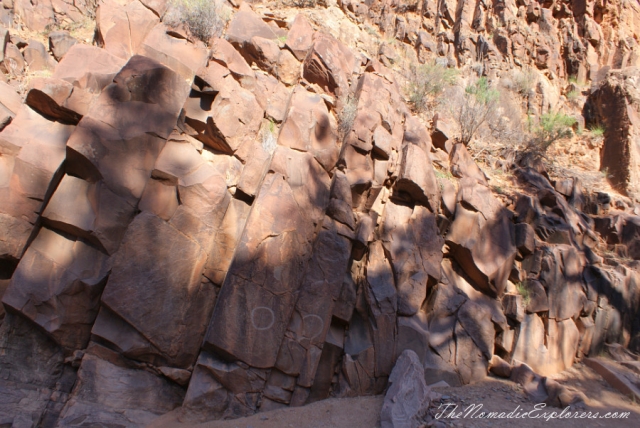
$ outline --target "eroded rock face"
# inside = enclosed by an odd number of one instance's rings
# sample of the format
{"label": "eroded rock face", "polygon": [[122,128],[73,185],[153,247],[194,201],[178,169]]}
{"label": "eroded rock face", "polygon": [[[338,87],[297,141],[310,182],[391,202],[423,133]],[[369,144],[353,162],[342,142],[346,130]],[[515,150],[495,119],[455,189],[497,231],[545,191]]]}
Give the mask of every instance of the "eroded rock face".
{"label": "eroded rock face", "polygon": [[[387,393],[382,418],[384,426],[404,426],[428,404],[428,385],[443,380],[455,386],[484,379],[488,372],[525,379],[530,388],[556,387],[540,377],[569,368],[577,358],[599,353],[607,343],[639,346],[640,330],[637,319],[640,278],[630,264],[603,264],[591,249],[601,235],[622,254],[640,259],[640,219],[631,213],[608,213],[614,204],[607,195],[586,199],[577,180],[550,181],[536,170],[515,171],[527,190],[511,199],[493,194],[487,178],[463,143],[455,143],[447,118],[438,116],[431,126],[411,113],[388,65],[394,56],[384,46],[378,58],[366,59],[329,34],[313,30],[317,17],[297,17],[288,23],[274,15],[261,16],[244,3],[233,16],[224,38],[211,38],[209,47],[189,39],[181,28],[168,29],[161,21],[167,1],[101,2],[97,24],[98,47],[76,43],[66,34],[50,34],[51,49],[58,63],[52,77],[32,79],[24,103],[10,85],[0,82],[0,284],[4,310],[0,311],[0,389],[7,399],[0,403],[1,424],[63,426],[78,424],[140,426],[180,406],[178,416],[184,423],[245,416],[287,406],[299,406],[325,398]],[[433,36],[409,6],[404,17],[374,1],[370,6],[341,3],[350,13],[415,46],[422,61],[437,55],[453,64],[480,58],[491,79],[501,61],[548,70],[558,82],[568,73],[595,73],[594,49],[605,40],[590,12],[581,11],[580,29],[561,35],[571,46],[556,47],[558,18],[546,7],[497,7],[500,18],[519,25],[492,27],[493,39],[476,35],[490,13],[481,5],[425,5],[424,23],[439,14],[450,30]],[[596,106],[611,102],[622,114],[610,124],[621,151],[633,144],[635,71],[613,72],[592,97]],[[0,61],[35,69],[54,65],[40,44],[0,33],[7,46]],[[31,25],[80,19],[67,0],[47,6],[16,1],[14,10]],[[527,103],[536,115],[555,110],[561,95],[544,79]],[[548,29],[529,40],[520,31],[526,22]],[[454,176],[439,180],[433,164]],[[590,206],[598,215],[591,219],[579,210]],[[614,64],[633,63],[630,55]],[[586,46],[573,33],[587,36]]]}
{"label": "eroded rock face", "polygon": [[461,187],[458,193],[458,203],[456,209],[456,215],[446,238],[447,242],[452,248],[452,252],[456,260],[471,278],[490,295],[499,296],[503,294],[516,251],[515,244],[515,230],[508,213],[492,195],[487,188],[471,179],[461,181]]}
{"label": "eroded rock face", "polygon": [[640,156],[638,151],[639,137],[636,131],[640,120],[638,107],[640,99],[639,89],[640,83],[640,70],[634,67],[619,71],[613,71],[608,73],[601,87],[590,96],[589,103],[591,117],[593,121],[603,125],[605,129],[604,142],[601,151],[600,171],[607,171],[612,185],[621,191],[633,194],[637,194],[640,190],[640,179],[638,175]]}

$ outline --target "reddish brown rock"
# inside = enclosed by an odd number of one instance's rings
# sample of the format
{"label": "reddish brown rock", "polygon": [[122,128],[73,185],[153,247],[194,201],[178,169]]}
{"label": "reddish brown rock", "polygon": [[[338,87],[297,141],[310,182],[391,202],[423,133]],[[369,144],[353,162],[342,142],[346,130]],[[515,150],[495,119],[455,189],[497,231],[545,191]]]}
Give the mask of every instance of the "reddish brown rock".
{"label": "reddish brown rock", "polygon": [[399,356],[389,379],[390,386],[385,395],[385,399],[381,411],[381,427],[388,428],[394,427],[418,425],[421,411],[429,406],[430,398],[430,390],[425,381],[424,368],[416,353],[408,349]]}
{"label": "reddish brown rock", "polygon": [[303,14],[297,14],[291,25],[284,45],[294,54],[299,61],[304,61],[307,54],[313,45],[313,29],[307,19]]}
{"label": "reddish brown rock", "polygon": [[0,104],[9,110],[14,117],[20,109],[22,104],[22,100],[20,96],[13,87],[4,82],[0,82]]}
{"label": "reddish brown rock", "polygon": [[264,113],[253,94],[239,85],[230,75],[224,79],[224,85],[212,103],[204,103],[195,98],[185,106],[186,121],[196,132],[194,136],[213,149],[229,154],[233,154],[244,144],[251,144],[257,136]]}
{"label": "reddish brown rock", "polygon": [[179,140],[180,137],[173,134],[160,153],[154,165],[153,176],[173,184],[177,184],[179,180],[193,173],[206,162],[200,155],[194,146],[187,141]]}
{"label": "reddish brown rock", "polygon": [[225,39],[215,38],[212,44],[211,51],[211,60],[227,68],[238,82],[242,84],[250,84],[255,78],[255,73],[240,53]]}
{"label": "reddish brown rock", "polygon": [[59,424],[68,425],[78,420],[83,420],[89,423],[107,423],[115,425],[146,425],[159,416],[172,410],[180,405],[185,394],[179,386],[148,371],[123,367],[90,354],[84,354],[78,373],[78,378],[73,393],[73,399],[68,401],[60,415]]}
{"label": "reddish brown rock", "polygon": [[92,46],[81,44],[76,44],[71,47],[57,66],[52,77],[65,80],[77,87],[88,90],[92,93],[98,93],[106,86],[111,83],[116,75],[125,64],[125,60],[111,54],[105,50]]}
{"label": "reddish brown rock", "polygon": [[171,3],[167,0],[140,0],[142,4],[148,8],[159,17],[163,17],[168,8]]}
{"label": "reddish brown rock", "polygon": [[83,242],[45,228],[42,228],[22,259],[3,298],[3,303],[38,324],[55,339],[58,344],[70,349],[84,349],[89,339],[91,326],[97,314],[100,296],[104,287],[109,269],[106,255]]}
{"label": "reddish brown rock", "polygon": [[297,302],[285,337],[285,341],[279,353],[276,366],[285,373],[294,376],[298,375],[297,384],[304,387],[313,387],[319,365],[324,342],[330,334],[331,315],[334,307],[334,301],[338,299],[340,295],[351,252],[351,241],[332,230],[324,229],[319,232],[313,247],[313,255],[306,268]]}
{"label": "reddish brown rock", "polygon": [[540,317],[535,314],[526,314],[522,323],[519,337],[512,358],[525,363],[532,367],[535,372],[544,375],[550,375],[566,369],[573,364],[579,341],[579,331],[572,319],[558,322],[550,319],[547,333]]}
{"label": "reddish brown rock", "polygon": [[485,356],[472,335],[458,322],[455,325],[455,341],[456,345],[455,354],[455,362],[457,370],[460,376],[461,381],[466,384],[482,380],[486,377],[488,370],[489,364]]}
{"label": "reddish brown rock", "polygon": [[59,170],[65,158],[66,143],[74,127],[56,122],[49,121],[37,113],[25,106],[18,113],[10,125],[5,128],[0,135],[0,147],[3,154],[0,158],[2,167],[0,171],[0,213],[4,213],[31,223],[35,223],[43,201],[47,195],[51,181],[59,179],[60,174]]}
{"label": "reddish brown rock", "polygon": [[515,244],[518,250],[522,256],[526,256],[532,253],[535,249],[535,232],[529,224],[525,223],[520,223],[515,225]]}
{"label": "reddish brown rock", "polygon": [[256,98],[261,107],[264,109],[267,117],[272,119],[276,122],[282,122],[287,115],[287,109],[291,95],[291,90],[286,87],[274,77],[263,73],[256,74],[258,88],[255,92]]}
{"label": "reddish brown rock", "polygon": [[329,112],[322,98],[316,94],[305,91],[300,86],[294,90],[288,109],[287,117],[280,130],[278,137],[278,144],[287,147],[297,150],[310,152],[327,171],[332,170],[338,160],[339,152],[337,126],[333,117]]}
{"label": "reddish brown rock", "polygon": [[251,39],[256,36],[272,40],[277,39],[276,35],[272,30],[270,26],[265,22],[249,8],[246,8],[237,12],[229,24],[226,33],[226,39],[242,52],[244,45],[250,43]]}
{"label": "reddish brown rock", "polygon": [[268,129],[270,125],[265,123],[263,128],[261,141],[255,141],[251,144],[247,144],[243,148],[249,148],[248,153],[243,150],[237,155],[246,161],[237,184],[237,189],[250,197],[255,197],[259,189],[263,179],[267,171],[271,157],[276,147],[275,135]]}
{"label": "reddish brown rock", "polygon": [[244,228],[245,222],[249,214],[251,207],[244,202],[237,199],[232,199],[227,210],[220,229],[215,238],[212,252],[208,258],[205,275],[215,284],[222,285],[233,258],[234,251],[239,241]]}
{"label": "reddish brown rock", "polygon": [[512,371],[513,367],[507,362],[498,356],[493,354],[490,364],[489,370],[497,376],[505,378],[510,378]]}
{"label": "reddish brown rock", "polygon": [[[150,59],[138,56],[134,56],[93,104],[89,112],[81,121],[68,143],[70,152],[69,167],[80,177],[102,178],[113,192],[135,203],[139,199],[150,176],[157,156],[174,127],[188,90],[187,84],[179,75]],[[137,88],[131,90],[125,88]]]}
{"label": "reddish brown rock", "polygon": [[276,66],[276,75],[285,85],[296,85],[300,79],[300,62],[287,50],[281,50]]}
{"label": "reddish brown rock", "polygon": [[29,71],[37,71],[52,70],[56,64],[48,54],[45,47],[42,43],[35,40],[29,40],[28,46],[24,49],[23,54],[25,60],[29,67]]}
{"label": "reddish brown rock", "polygon": [[160,23],[149,32],[144,40],[140,45],[136,53],[153,59],[164,65],[178,74],[184,79],[191,80],[197,71],[206,64],[207,54],[207,50],[201,43],[195,44],[188,43],[187,40],[174,37],[167,33],[164,24]]}
{"label": "reddish brown rock", "polygon": [[549,304],[549,317],[559,320],[564,320],[570,318],[577,318],[581,311],[585,302],[586,298],[583,292],[582,272],[584,268],[584,262],[576,249],[568,246],[557,246],[552,253],[543,258],[540,279],[546,286]]}
{"label": "reddish brown rock", "polygon": [[547,311],[549,310],[549,303],[547,295],[545,290],[540,281],[528,280],[525,285],[528,291],[529,301],[525,310],[529,313],[535,313]]}
{"label": "reddish brown rock", "polygon": [[356,59],[352,52],[338,40],[328,34],[320,33],[315,33],[313,37],[313,46],[304,63],[303,77],[312,83],[317,84],[327,92],[334,93],[339,96],[347,94],[352,75],[356,64]]}
{"label": "reddish brown rock", "polygon": [[473,160],[465,145],[461,143],[458,143],[453,146],[450,157],[451,171],[454,176],[460,178],[467,177],[475,180],[481,184],[488,185],[487,181],[484,174]]}
{"label": "reddish brown rock", "polygon": [[410,199],[429,208],[434,213],[438,212],[439,208],[440,193],[438,183],[433,168],[427,155],[421,148],[413,144],[404,144],[401,150],[399,161],[400,166],[394,192],[406,193]]}
{"label": "reddish brown rock", "polygon": [[3,64],[5,69],[7,70],[9,74],[15,77],[21,76],[24,72],[26,63],[22,54],[20,50],[13,44],[9,42],[4,49],[4,60]]}
{"label": "reddish brown rock", "polygon": [[73,102],[70,98],[74,89],[72,84],[65,80],[52,78],[36,78],[31,81],[29,91],[25,100],[25,103],[35,110],[44,115],[62,122],[73,124],[77,124],[85,111],[79,113],[68,107],[74,107]]}
{"label": "reddish brown rock", "polygon": [[452,140],[454,133],[452,119],[441,114],[442,113],[437,113],[433,119],[433,129],[431,133],[431,137],[434,147],[438,148],[449,154],[452,150],[454,145]]}
{"label": "reddish brown rock", "polygon": [[637,167],[640,155],[637,148],[637,142],[639,137],[636,132],[640,119],[636,103],[638,96],[636,84],[638,73],[637,68],[629,68],[623,71],[612,71],[607,74],[602,86],[590,96],[588,103],[593,115],[593,120],[604,125],[605,131],[603,144],[600,156],[600,171],[606,170],[612,185],[621,191],[635,194],[640,191],[640,180]]}
{"label": "reddish brown rock", "polygon": [[255,64],[260,68],[266,71],[276,73],[276,68],[280,54],[280,49],[276,41],[257,36],[254,36],[245,46],[246,53],[250,58],[250,62]]}
{"label": "reddish brown rock", "polygon": [[77,44],[77,40],[70,35],[69,32],[61,30],[62,31],[54,31],[50,33],[48,37],[49,45],[49,49],[52,53],[56,61],[60,61],[66,54],[73,45]]}
{"label": "reddish brown rock", "polygon": [[503,297],[502,304],[504,308],[505,316],[517,322],[522,322],[524,318],[525,313],[524,300],[521,295],[507,294]]}
{"label": "reddish brown rock", "polygon": [[428,286],[437,283],[440,279],[440,263],[442,259],[442,247],[444,241],[438,232],[434,215],[424,207],[416,206],[413,210],[409,207],[388,202],[385,211],[385,220],[382,231],[382,238],[384,245],[388,252],[396,274],[398,301],[398,313],[407,316],[414,315],[420,308],[425,300]]}
{"label": "reddish brown rock", "polygon": [[[147,350],[142,356],[131,353],[130,357],[179,368],[186,368],[194,363],[212,308],[215,291],[200,280],[206,259],[206,253],[200,245],[180,232],[173,226],[147,212],[141,212],[130,225],[120,248],[112,260],[112,271],[102,297],[102,303],[143,336],[157,350],[154,355]],[[127,349],[127,344],[118,342],[118,336],[108,336],[101,332],[117,326],[110,326],[108,320],[99,318],[93,328],[93,335],[99,335],[121,349]],[[157,311],[158,307],[171,308],[166,312]],[[180,254],[181,258],[174,258],[173,254]]]}
{"label": "reddish brown rock", "polygon": [[19,16],[29,30],[40,32],[44,32],[47,28],[47,27],[55,25],[55,17],[51,2],[36,2],[32,3],[28,0],[14,0],[14,10],[17,16]]}
{"label": "reddish brown rock", "polygon": [[375,376],[381,376],[390,375],[395,357],[395,334],[396,314],[398,303],[393,274],[390,263],[385,256],[381,241],[376,241],[369,246],[369,257],[366,270],[367,289],[366,294],[367,302],[372,314],[373,343],[376,350],[375,355]]}
{"label": "reddish brown rock", "polygon": [[120,0],[108,0],[101,3],[96,13],[97,35],[101,47],[117,57],[127,60],[136,53],[149,32],[159,23],[159,19],[153,12],[138,1],[124,2]]}
{"label": "reddish brown rock", "polygon": [[141,211],[149,211],[166,221],[168,221],[172,218],[179,206],[177,187],[162,180],[152,179],[148,181],[137,208]]}
{"label": "reddish brown rock", "polygon": [[506,284],[516,252],[514,227],[510,220],[508,212],[504,210],[486,187],[469,182],[462,183],[457,199],[465,204],[458,202],[455,218],[446,237],[446,241],[451,247],[453,255],[473,281],[487,293],[494,296],[499,296],[504,292]]}
{"label": "reddish brown rock", "polygon": [[341,157],[342,156],[347,166],[346,175],[353,192],[362,195],[362,193],[370,187],[373,179],[373,163],[369,155],[360,151],[350,144],[347,144],[343,146]]}
{"label": "reddish brown rock", "polygon": [[[234,356],[252,366],[262,368],[272,367],[275,363],[279,346],[288,324],[293,308],[295,293],[301,284],[305,263],[311,250],[310,241],[313,235],[312,219],[318,215],[313,212],[322,209],[328,202],[328,181],[324,184],[326,173],[317,169],[309,169],[304,173],[303,166],[318,168],[311,157],[290,150],[283,152],[279,148],[272,162],[272,169],[277,172],[267,175],[255,202],[222,289],[205,341],[205,345]],[[310,175],[319,181],[318,190],[325,193],[323,197],[306,186]],[[316,208],[309,209],[312,197]]]}
{"label": "reddish brown rock", "polygon": [[[50,200],[42,215],[46,222],[57,229],[77,236],[81,236],[95,243],[109,254],[113,254],[119,246],[128,225],[135,215],[136,207],[130,204],[124,199],[113,193],[103,182],[93,183],[71,176],[65,175]],[[69,207],[75,207],[71,211]]]}

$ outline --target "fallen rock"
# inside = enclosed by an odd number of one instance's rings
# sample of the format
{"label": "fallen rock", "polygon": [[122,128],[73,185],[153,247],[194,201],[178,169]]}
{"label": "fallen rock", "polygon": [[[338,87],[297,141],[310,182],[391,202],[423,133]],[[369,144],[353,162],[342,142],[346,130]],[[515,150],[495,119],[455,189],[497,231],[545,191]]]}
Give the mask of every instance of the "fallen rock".
{"label": "fallen rock", "polygon": [[406,349],[398,358],[389,378],[390,386],[386,393],[381,412],[381,427],[386,428],[416,428],[422,425],[420,419],[421,413],[427,410],[430,401],[429,388],[424,379],[424,370],[415,352]]}
{"label": "fallen rock", "polygon": [[70,35],[67,31],[60,30],[49,33],[49,48],[53,55],[56,61],[62,61],[61,60],[73,45],[77,44],[77,40]]}
{"label": "fallen rock", "polygon": [[614,368],[613,364],[606,362],[601,359],[593,358],[586,358],[584,361],[585,365],[591,368],[601,376],[613,387],[625,395],[635,397],[635,399],[640,399],[640,389],[622,373]]}

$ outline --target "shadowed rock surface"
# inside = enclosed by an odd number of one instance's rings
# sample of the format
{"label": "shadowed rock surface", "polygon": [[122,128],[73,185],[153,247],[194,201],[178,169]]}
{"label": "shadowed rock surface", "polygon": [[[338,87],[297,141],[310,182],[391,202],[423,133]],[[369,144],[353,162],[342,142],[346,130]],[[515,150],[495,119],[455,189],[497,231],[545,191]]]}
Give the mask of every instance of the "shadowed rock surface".
{"label": "shadowed rock surface", "polygon": [[[381,417],[383,427],[414,427],[430,401],[429,386],[443,380],[451,387],[483,380],[490,373],[521,383],[527,391],[559,406],[575,398],[549,377],[614,344],[640,352],[640,275],[640,205],[613,202],[609,194],[583,191],[577,176],[553,181],[543,167],[526,168],[504,159],[521,190],[509,195],[497,190],[474,157],[473,148],[455,140],[455,120],[444,112],[429,118],[410,109],[389,41],[367,56],[349,34],[340,34],[315,14],[319,9],[386,34],[413,52],[418,63],[433,59],[467,70],[480,63],[483,75],[494,80],[515,68],[534,67],[545,76],[526,96],[527,111],[539,118],[561,102],[556,82],[571,75],[593,84],[583,109],[582,123],[605,125],[599,167],[610,172],[613,186],[633,199],[638,183],[638,47],[634,40],[640,8],[620,1],[619,34],[611,32],[613,11],[598,3],[508,2],[490,7],[465,0],[403,4],[347,1],[291,16],[246,3],[228,9],[230,20],[222,33],[200,42],[186,26],[166,27],[163,14],[175,6],[163,0],[106,0],[95,11],[88,2],[4,2],[0,10],[38,33],[55,24],[70,26],[95,12],[95,41],[91,47],[64,30],[48,32],[50,56],[43,45],[0,28],[0,298],[0,427],[144,426],[169,411],[186,424],[212,419],[231,419],[335,397],[387,394]],[[596,255],[597,244],[615,250],[616,258]]]}

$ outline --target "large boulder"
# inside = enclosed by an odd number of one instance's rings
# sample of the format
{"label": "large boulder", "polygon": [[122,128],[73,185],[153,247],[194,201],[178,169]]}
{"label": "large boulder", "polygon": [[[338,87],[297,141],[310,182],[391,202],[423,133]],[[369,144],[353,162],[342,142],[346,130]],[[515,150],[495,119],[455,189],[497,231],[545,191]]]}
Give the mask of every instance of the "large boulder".
{"label": "large boulder", "polygon": [[515,230],[509,213],[491,193],[488,188],[469,178],[464,180],[460,184],[455,218],[446,237],[446,242],[450,247],[452,255],[478,287],[491,296],[501,296],[504,292],[514,259],[516,255],[515,238]]}
{"label": "large boulder", "polygon": [[287,115],[278,135],[278,144],[292,149],[311,152],[327,171],[332,170],[338,159],[339,151],[336,121],[329,112],[323,99],[319,96],[297,87],[294,92],[289,103]]}
{"label": "large boulder", "polygon": [[90,336],[91,326],[97,315],[100,299],[109,271],[107,255],[85,243],[49,229],[42,228],[20,261],[2,301],[6,305],[34,322],[53,337],[56,342],[69,349],[82,349],[86,347]]}
{"label": "large boulder", "polygon": [[426,297],[428,287],[435,284],[440,280],[443,238],[438,233],[435,216],[427,208],[417,205],[412,209],[403,205],[399,205],[389,201],[386,206],[382,234],[383,243],[389,255],[394,268],[398,298],[398,313],[407,317],[416,314],[421,307]]}
{"label": "large boulder", "polygon": [[97,36],[102,47],[117,57],[127,60],[135,54],[149,32],[161,21],[153,12],[138,1],[108,0],[101,3],[96,13],[97,29]]}
{"label": "large boulder", "polygon": [[410,350],[406,350],[398,357],[389,379],[390,386],[386,393],[381,412],[381,428],[416,428],[422,425],[421,417],[429,407],[430,399],[430,389],[425,382],[424,369],[416,353]]}
{"label": "large boulder", "polygon": [[356,64],[356,58],[352,52],[341,42],[330,35],[323,33],[315,33],[313,37],[313,45],[310,52],[306,57],[304,64],[303,77],[312,83],[316,83],[326,91],[340,96],[349,94],[349,87]]}
{"label": "large boulder", "polygon": [[220,89],[214,100],[210,95],[201,95],[193,92],[185,105],[186,122],[194,131],[192,135],[214,150],[232,155],[244,145],[250,145],[257,138],[264,112],[252,92],[244,88],[229,74],[223,80],[218,82]]}
{"label": "large boulder", "polygon": [[[153,363],[186,369],[194,363],[214,301],[215,291],[200,279],[206,260],[206,253],[199,244],[182,233],[173,225],[146,211],[137,216],[130,226],[119,250],[112,260],[113,268],[101,302],[111,311],[148,341],[147,347],[128,347],[127,336],[119,332],[118,324],[110,317],[100,316],[93,327],[93,334],[113,344],[132,358],[148,360]],[[165,311],[157,311],[157,307],[169,308]],[[173,256],[180,253],[179,259]]]}
{"label": "large boulder", "polygon": [[71,425],[80,420],[90,424],[111,424],[115,426],[145,426],[155,419],[179,406],[185,394],[177,384],[140,368],[132,368],[116,364],[116,361],[108,361],[92,354],[85,354],[78,371],[78,378],[73,393],[73,398],[67,402],[60,415],[57,426],[61,427]]}
{"label": "large boulder", "polygon": [[93,181],[101,178],[111,191],[135,205],[140,198],[153,169],[156,158],[175,126],[189,89],[188,85],[180,75],[151,59],[135,55],[101,94],[81,121],[68,142],[69,157],[68,171],[73,171],[74,175]]}

